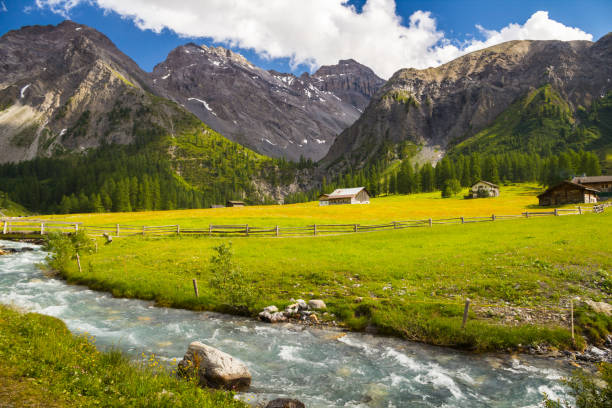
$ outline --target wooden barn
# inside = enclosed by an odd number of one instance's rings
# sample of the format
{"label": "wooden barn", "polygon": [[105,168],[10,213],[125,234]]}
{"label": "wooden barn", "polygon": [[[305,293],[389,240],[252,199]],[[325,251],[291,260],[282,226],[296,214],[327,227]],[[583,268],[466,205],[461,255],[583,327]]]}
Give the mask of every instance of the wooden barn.
{"label": "wooden barn", "polygon": [[319,197],[319,202],[320,206],[343,204],[370,204],[370,196],[365,187],[358,187],[354,188],[337,189],[330,194],[324,194]]}
{"label": "wooden barn", "polygon": [[246,206],[245,202],[241,201],[235,201],[231,200],[226,202],[226,207],[242,207]]}
{"label": "wooden barn", "polygon": [[539,195],[538,196],[540,206],[548,206],[575,203],[597,203],[597,197],[599,190],[569,181],[564,181],[551,187]]}
{"label": "wooden barn", "polygon": [[471,187],[471,198],[490,197],[498,197],[500,193],[499,192],[499,186],[495,184],[491,183],[487,181],[480,180]]}
{"label": "wooden barn", "polygon": [[590,176],[574,177],[571,182],[593,188],[598,190],[601,192],[612,193],[612,175],[605,175],[603,176]]}

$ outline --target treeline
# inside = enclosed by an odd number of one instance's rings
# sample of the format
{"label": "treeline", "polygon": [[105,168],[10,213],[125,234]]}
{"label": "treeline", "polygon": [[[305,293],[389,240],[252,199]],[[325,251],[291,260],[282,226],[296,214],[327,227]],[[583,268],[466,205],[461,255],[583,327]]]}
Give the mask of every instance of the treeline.
{"label": "treeline", "polygon": [[266,158],[227,140],[210,130],[196,134],[179,136],[170,145],[153,143],[126,146],[106,145],[83,154],[75,153],[53,158],[39,158],[21,163],[0,165],[0,186],[10,193],[10,198],[32,211],[43,213],[109,212],[205,208],[234,199],[244,200],[253,204],[270,203],[272,199],[259,193],[253,184],[257,181],[276,185],[291,179],[297,168],[304,165]]}
{"label": "treeline", "polygon": [[577,152],[570,150],[559,154],[543,157],[537,154],[513,153],[494,155],[482,155],[478,154],[447,156],[440,160],[435,167],[428,163],[421,166],[411,164],[409,158],[391,165],[381,162],[355,172],[349,172],[329,184],[324,177],[321,188],[305,193],[294,194],[286,198],[287,203],[314,200],[322,193],[331,193],[335,188],[365,186],[372,196],[387,194],[407,194],[450,189],[455,194],[458,187],[469,187],[479,180],[485,180],[496,184],[512,182],[538,182],[546,187],[578,175],[600,175],[601,171],[598,158],[594,153],[581,151]]}

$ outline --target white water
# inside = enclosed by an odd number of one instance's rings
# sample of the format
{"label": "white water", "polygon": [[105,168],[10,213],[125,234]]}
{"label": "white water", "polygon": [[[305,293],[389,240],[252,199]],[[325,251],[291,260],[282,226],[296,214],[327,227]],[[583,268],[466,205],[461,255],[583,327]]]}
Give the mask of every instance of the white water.
{"label": "white water", "polygon": [[[312,407],[539,407],[543,391],[558,397],[566,396],[566,391],[558,381],[565,373],[561,362],[494,355],[475,355],[393,339],[353,333],[338,338],[341,333],[329,330],[307,329],[293,325],[273,325],[260,323],[253,320],[216,314],[153,307],[149,302],[125,299],[115,299],[106,294],[67,284],[61,280],[45,278],[35,265],[43,262],[46,254],[38,250],[0,257],[0,302],[61,318],[76,333],[88,332],[96,337],[96,344],[102,348],[116,346],[135,358],[142,352],[153,353],[170,363],[173,358],[180,359],[191,341],[200,340],[245,361],[254,377],[250,392],[238,396],[253,403],[283,396],[298,398]],[[5,247],[32,246],[20,243],[0,242]]]}

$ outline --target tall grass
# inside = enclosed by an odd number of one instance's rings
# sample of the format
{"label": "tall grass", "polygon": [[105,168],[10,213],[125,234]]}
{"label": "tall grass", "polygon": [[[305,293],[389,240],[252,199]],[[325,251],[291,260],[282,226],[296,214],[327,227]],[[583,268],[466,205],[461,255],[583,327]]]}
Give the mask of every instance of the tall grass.
{"label": "tall grass", "polygon": [[[147,407],[247,407],[234,399],[232,393],[200,389],[194,381],[180,380],[165,368],[160,367],[154,357],[135,363],[131,362],[118,351],[100,352],[96,349],[93,338],[72,335],[63,322],[55,318],[31,313],[23,314],[5,306],[0,306],[0,399],[0,405],[14,406]],[[24,381],[28,384],[26,395],[20,390]]]}

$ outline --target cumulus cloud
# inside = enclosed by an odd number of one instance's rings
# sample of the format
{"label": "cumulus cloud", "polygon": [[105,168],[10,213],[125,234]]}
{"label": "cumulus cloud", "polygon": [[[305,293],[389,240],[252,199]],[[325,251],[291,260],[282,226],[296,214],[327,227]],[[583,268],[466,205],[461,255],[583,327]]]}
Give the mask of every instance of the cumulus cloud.
{"label": "cumulus cloud", "polygon": [[169,29],[184,37],[209,38],[232,47],[251,49],[266,58],[289,58],[292,67],[306,63],[312,70],[321,65],[334,64],[340,59],[353,58],[375,70],[380,76],[387,78],[399,69],[407,67],[422,68],[439,65],[466,53],[510,40],[525,39],[592,40],[592,35],[551,19],[546,11],[537,11],[524,24],[512,23],[498,31],[487,29],[481,26],[476,27],[482,38],[459,43],[448,37],[437,26],[435,18],[428,11],[416,11],[405,21],[396,14],[395,0],[367,0],[360,13],[345,0],[187,0],[170,2],[165,0],[35,0],[38,8],[46,8],[67,17],[71,9],[82,3],[94,4],[107,11],[113,11],[126,18],[132,19],[139,28],[156,32]]}

